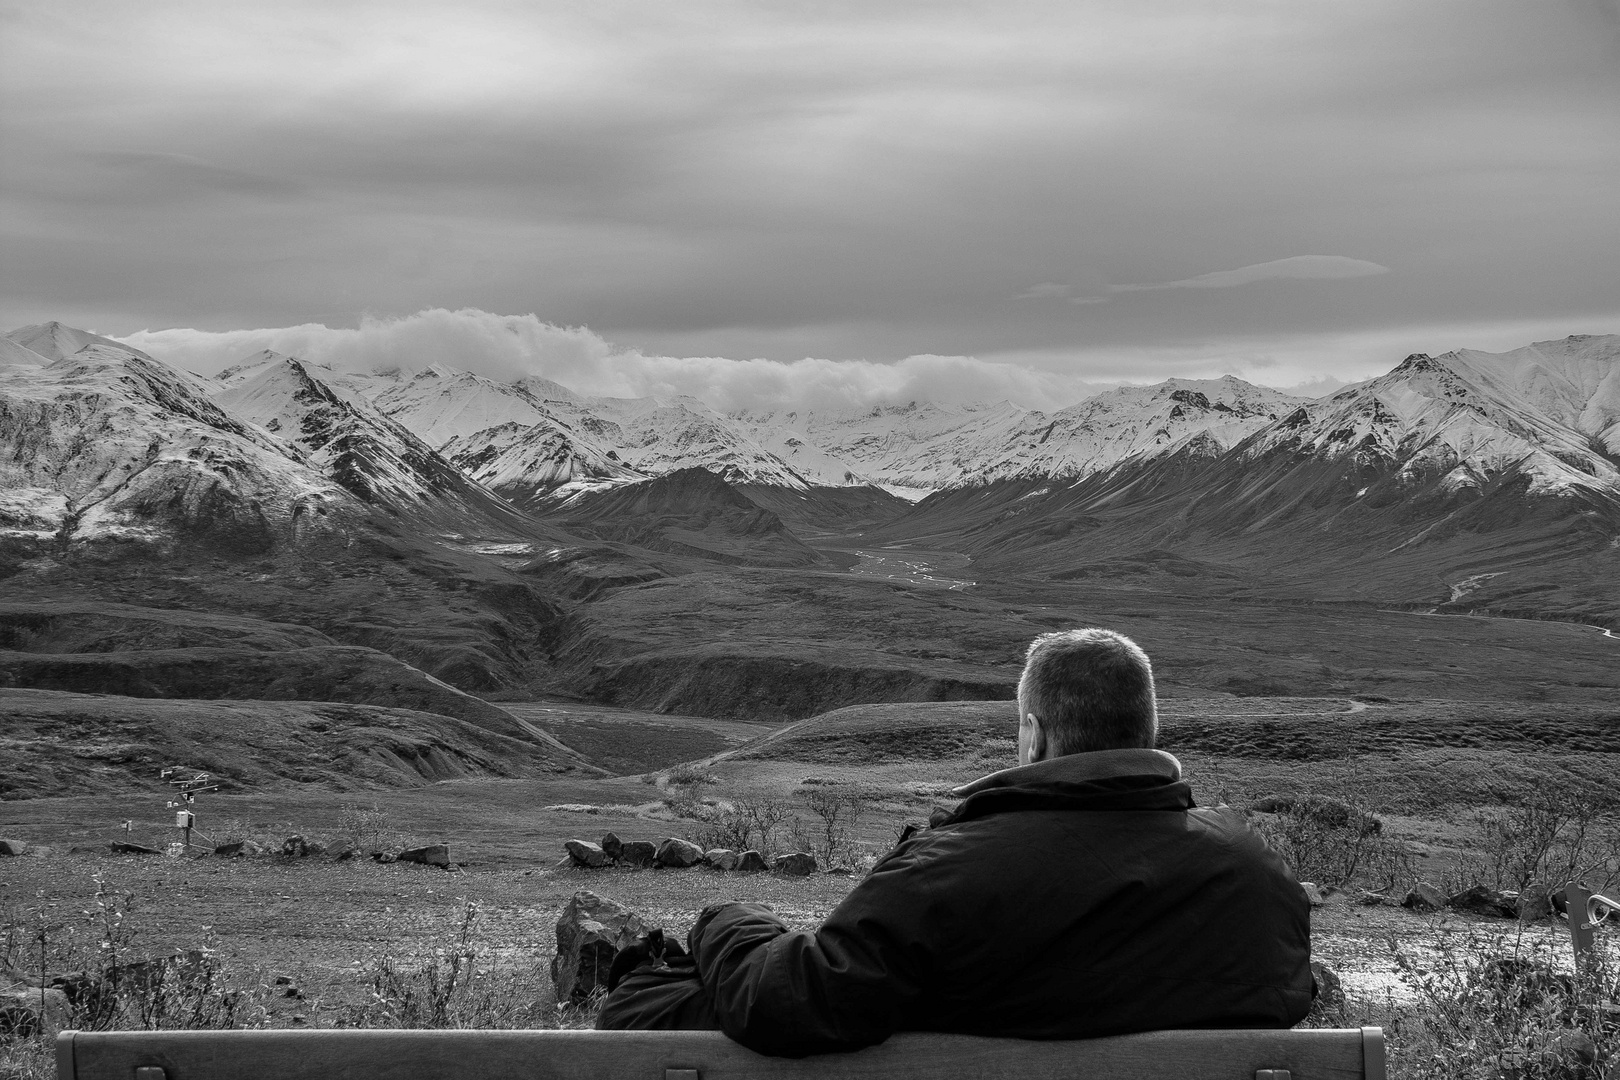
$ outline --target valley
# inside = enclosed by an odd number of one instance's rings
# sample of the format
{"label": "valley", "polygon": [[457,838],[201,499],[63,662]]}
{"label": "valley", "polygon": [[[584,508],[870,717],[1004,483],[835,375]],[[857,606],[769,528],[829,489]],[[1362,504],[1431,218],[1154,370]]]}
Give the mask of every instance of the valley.
{"label": "valley", "polygon": [[[1030,639],[1054,629],[1106,625],[1137,640],[1155,663],[1163,747],[1178,756],[1201,804],[1229,804],[1281,837],[1289,801],[1335,800],[1382,823],[1312,916],[1315,945],[1365,1003],[1403,992],[1393,948],[1434,949],[1457,924],[1393,907],[1411,884],[1508,886],[1496,823],[1553,794],[1578,801],[1594,842],[1613,843],[1620,767],[1620,373],[1620,337],[1543,342],[1520,354],[1411,357],[1385,376],[1322,399],[1295,399],[1230,378],[1125,388],[1062,410],[906,405],[852,413],[723,414],[693,399],[591,399],[539,378],[502,383],[444,366],[391,374],[340,372],[268,353],[208,381],[97,335],[52,324],[0,338],[0,831],[30,850],[0,864],[0,906],[15,927],[98,906],[97,888],[137,895],[129,924],[149,953],[209,945],[255,987],[286,976],[304,993],[267,1003],[266,1023],[344,1024],[359,1015],[386,963],[427,963],[477,901],[484,952],[527,1000],[526,1022],[562,1023],[543,973],[557,911],[577,888],[607,892],[678,932],[712,899],[753,898],[808,926],[833,908],[903,828],[952,803],[951,789],[1014,760],[1017,680]],[[567,839],[691,837],[707,845],[747,810],[770,821],[772,849],[827,847],[813,876],[559,866]],[[163,769],[204,771],[217,788],[198,803],[198,842],[254,841],[269,853],[255,858],[112,856],[114,841],[164,848],[176,837]],[[363,856],[445,842],[455,873]],[[326,856],[275,855],[291,835],[329,846]],[[1520,933],[1545,945],[1562,931],[1545,919]],[[1325,852],[1343,854],[1344,836],[1311,834]],[[1620,846],[1598,855],[1620,877]]]}

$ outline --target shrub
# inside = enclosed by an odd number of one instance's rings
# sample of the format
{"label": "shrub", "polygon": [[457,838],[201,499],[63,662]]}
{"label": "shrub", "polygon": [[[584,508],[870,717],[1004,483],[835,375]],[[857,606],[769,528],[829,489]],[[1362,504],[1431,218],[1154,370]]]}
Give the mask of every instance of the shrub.
{"label": "shrub", "polygon": [[1475,815],[1482,834],[1482,852],[1470,865],[1477,881],[1521,891],[1534,882],[1558,889],[1570,881],[1583,881],[1600,893],[1620,879],[1620,828],[1605,804],[1588,791],[1553,789],[1515,800],[1502,808]]}
{"label": "shrub", "polygon": [[1399,1025],[1392,1061],[1395,1073],[1447,1080],[1482,1077],[1522,1080],[1596,1080],[1620,1064],[1620,1012],[1614,961],[1599,950],[1571,973],[1559,970],[1551,941],[1539,938],[1530,943],[1521,935],[1443,932],[1433,954],[1420,955],[1391,938],[1399,978],[1416,996],[1416,1004]]}
{"label": "shrub", "polygon": [[815,855],[823,866],[853,866],[860,862],[864,853],[856,838],[856,831],[863,808],[862,796],[859,790],[847,787],[823,787],[804,793],[806,802],[816,823],[808,828],[794,820],[794,845]]}
{"label": "shrub", "polygon": [[1380,892],[1408,887],[1418,877],[1405,846],[1382,835],[1382,821],[1360,808],[1342,801],[1311,795],[1264,799],[1255,806],[1275,811],[1274,816],[1255,819],[1254,826],[1301,880],[1325,886],[1343,887],[1358,882]]}
{"label": "shrub", "polygon": [[676,786],[712,785],[718,783],[718,777],[713,773],[695,764],[687,763],[674,766],[663,774],[663,780],[665,784]]}
{"label": "shrub", "polygon": [[756,849],[768,855],[782,851],[781,830],[796,817],[793,808],[783,801],[768,798],[736,797],[716,809],[705,826],[691,833],[688,838],[703,848],[719,847],[739,850]]}
{"label": "shrub", "polygon": [[406,836],[392,825],[387,814],[374,803],[368,808],[355,804],[345,803],[340,807],[338,819],[338,833],[340,840],[352,847],[367,851],[404,847],[408,845]]}
{"label": "shrub", "polygon": [[510,1028],[558,1026],[544,1003],[551,993],[538,965],[502,969],[496,948],[483,935],[481,903],[462,899],[461,921],[441,940],[409,958],[386,953],[356,964],[358,974],[369,983],[370,995],[364,1004],[348,1009],[339,1020],[339,1026],[405,1028]]}

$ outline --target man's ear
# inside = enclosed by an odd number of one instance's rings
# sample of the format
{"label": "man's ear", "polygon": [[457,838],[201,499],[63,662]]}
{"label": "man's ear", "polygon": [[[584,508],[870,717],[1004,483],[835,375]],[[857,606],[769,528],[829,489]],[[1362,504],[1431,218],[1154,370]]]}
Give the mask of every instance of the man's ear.
{"label": "man's ear", "polygon": [[1029,759],[1031,763],[1043,760],[1047,757],[1048,743],[1048,736],[1041,721],[1034,713],[1027,713],[1024,721],[1030,726],[1029,747]]}

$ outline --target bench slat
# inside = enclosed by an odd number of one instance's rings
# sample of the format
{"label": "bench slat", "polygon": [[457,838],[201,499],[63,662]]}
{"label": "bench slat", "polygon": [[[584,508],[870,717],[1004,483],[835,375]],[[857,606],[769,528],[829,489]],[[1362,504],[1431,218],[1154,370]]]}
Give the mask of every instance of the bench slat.
{"label": "bench slat", "polygon": [[667,1069],[697,1069],[701,1080],[759,1080],[765,1078],[836,1080],[1103,1080],[1250,1080],[1261,1069],[1287,1070],[1293,1080],[1382,1080],[1367,1069],[1375,1042],[1382,1067],[1382,1033],[1377,1029],[1269,1031],[1164,1031],[1079,1041],[1049,1042],[920,1033],[899,1034],[880,1045],[852,1053],[790,1059],[759,1056],[717,1032],[324,1030],[108,1032],[63,1032],[59,1040],[58,1080],[132,1080],[136,1066],[162,1066],[168,1080],[621,1080],[663,1080]]}

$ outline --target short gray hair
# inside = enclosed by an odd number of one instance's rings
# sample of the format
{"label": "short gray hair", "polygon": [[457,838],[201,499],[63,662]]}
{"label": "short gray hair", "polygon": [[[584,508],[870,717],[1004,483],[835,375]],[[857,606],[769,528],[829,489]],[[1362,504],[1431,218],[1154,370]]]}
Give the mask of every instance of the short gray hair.
{"label": "short gray hair", "polygon": [[1156,702],[1151,664],[1145,653],[1129,638],[1107,629],[1089,628],[1039,635],[1029,647],[1018,693],[1023,711],[1039,717],[1055,756],[1100,750],[1154,746],[1157,729]]}

